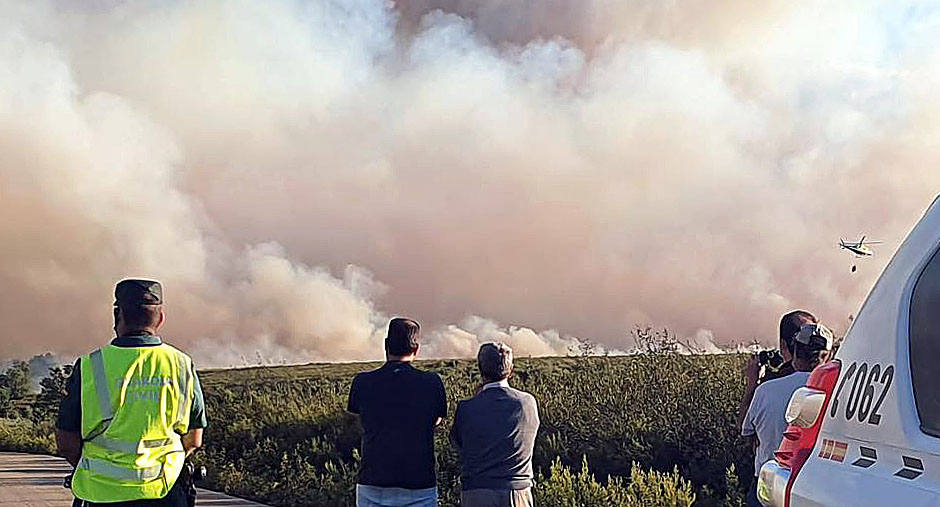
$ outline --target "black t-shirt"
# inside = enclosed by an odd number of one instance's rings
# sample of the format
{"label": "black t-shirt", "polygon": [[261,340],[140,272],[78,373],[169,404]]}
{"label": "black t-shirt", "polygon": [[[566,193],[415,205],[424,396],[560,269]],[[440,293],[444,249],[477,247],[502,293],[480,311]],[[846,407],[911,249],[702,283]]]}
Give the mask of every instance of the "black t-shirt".
{"label": "black t-shirt", "polygon": [[433,435],[436,419],[446,417],[446,400],[443,383],[436,373],[418,370],[409,363],[389,362],[376,370],[355,375],[350,392],[347,411],[359,415],[363,429],[361,466],[358,478],[359,484],[383,487],[396,487],[408,489],[424,489],[434,487],[436,483]]}

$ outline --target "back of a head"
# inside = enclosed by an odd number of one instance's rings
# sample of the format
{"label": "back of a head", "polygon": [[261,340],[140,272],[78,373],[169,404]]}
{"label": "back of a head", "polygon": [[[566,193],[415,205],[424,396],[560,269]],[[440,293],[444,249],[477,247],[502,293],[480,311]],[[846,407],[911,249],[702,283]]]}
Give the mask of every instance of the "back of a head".
{"label": "back of a head", "polygon": [[804,310],[794,310],[782,316],[779,325],[779,337],[787,346],[791,352],[794,352],[794,343],[793,338],[800,330],[803,324],[810,323],[818,323],[818,319],[812,314]]}
{"label": "back of a head", "polygon": [[387,353],[393,356],[407,356],[416,352],[418,348],[418,339],[420,331],[420,326],[415,320],[406,318],[393,318],[389,323],[387,337],[385,341],[385,348]]}
{"label": "back of a head", "polygon": [[513,360],[512,349],[507,345],[500,342],[482,344],[479,350],[477,359],[479,368],[483,377],[484,381],[493,382],[505,379],[511,374],[513,367]]}
{"label": "back of a head", "polygon": [[828,359],[834,342],[834,335],[827,327],[822,324],[816,323],[807,323],[797,332],[793,342],[794,350],[794,357],[798,360],[813,368]]}
{"label": "back of a head", "polygon": [[120,309],[122,318],[127,328],[138,330],[148,329],[152,328],[160,323],[162,308],[160,305],[137,305],[123,304],[118,306]]}
{"label": "back of a head", "polygon": [[120,310],[120,315],[125,327],[132,330],[143,330],[153,328],[161,323],[162,313],[163,294],[162,285],[157,280],[139,279],[124,279],[115,285],[115,296],[114,307]]}
{"label": "back of a head", "polygon": [[830,352],[824,349],[815,348],[799,343],[794,343],[794,358],[807,364],[812,368],[820,364],[828,359]]}

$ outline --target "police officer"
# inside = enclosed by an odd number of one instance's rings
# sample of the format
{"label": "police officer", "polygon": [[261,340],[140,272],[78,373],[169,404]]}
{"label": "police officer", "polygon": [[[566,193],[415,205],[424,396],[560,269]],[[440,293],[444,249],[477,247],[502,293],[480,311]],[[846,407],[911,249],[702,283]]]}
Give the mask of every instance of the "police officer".
{"label": "police officer", "polygon": [[71,483],[76,505],[187,506],[187,491],[179,478],[186,457],[201,445],[203,428],[207,425],[202,392],[192,361],[187,355],[164,343],[156,333],[164,322],[162,286],[156,280],[126,279],[116,284],[113,314],[116,336],[110,344],[77,359],[67,386],[67,394],[61,404],[56,429],[58,453],[67,459],[75,468]]}

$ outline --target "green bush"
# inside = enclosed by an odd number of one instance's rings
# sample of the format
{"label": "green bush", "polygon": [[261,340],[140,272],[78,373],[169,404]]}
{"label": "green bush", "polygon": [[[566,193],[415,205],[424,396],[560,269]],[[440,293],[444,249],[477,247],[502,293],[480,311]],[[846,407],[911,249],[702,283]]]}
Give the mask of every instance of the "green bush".
{"label": "green bush", "polygon": [[652,470],[644,472],[635,462],[631,471],[630,485],[626,488],[632,502],[624,505],[639,506],[661,506],[678,507],[691,505],[695,500],[695,495],[692,491],[692,484],[680,476],[677,468],[673,468],[672,472],[665,473]]}
{"label": "green bush", "polygon": [[644,472],[636,462],[632,465],[630,479],[626,485],[623,479],[609,476],[606,484],[599,483],[589,469],[587,458],[583,458],[580,472],[573,472],[557,459],[551,465],[548,476],[539,475],[535,492],[538,505],[545,507],[684,507],[692,505],[695,499],[691,483],[683,479],[675,468],[671,473],[664,473],[651,470]]}
{"label": "green bush", "polygon": [[46,421],[40,424],[36,424],[28,419],[19,418],[15,419],[0,419],[0,450],[49,454],[55,453],[55,446],[54,428],[51,421]]}

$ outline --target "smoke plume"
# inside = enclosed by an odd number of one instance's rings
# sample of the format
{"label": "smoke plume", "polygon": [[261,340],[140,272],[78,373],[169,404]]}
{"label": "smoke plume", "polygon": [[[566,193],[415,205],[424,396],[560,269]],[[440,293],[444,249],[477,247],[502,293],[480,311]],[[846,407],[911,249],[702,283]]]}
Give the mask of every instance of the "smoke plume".
{"label": "smoke plume", "polygon": [[[584,339],[625,351],[633,325],[664,326],[704,347],[760,340],[772,343],[779,314],[795,306],[809,309],[842,330],[893,251],[940,187],[940,103],[935,92],[940,76],[940,12],[927,1],[681,2],[590,0],[408,0],[89,2],[0,0],[0,359],[42,353],[79,354],[109,339],[112,284],[126,275],[154,277],[165,283],[168,341],[191,351],[202,364],[380,358],[385,323],[391,315],[408,315],[422,321],[427,355],[471,356],[481,340],[502,339],[515,346],[517,355],[563,354]],[[837,248],[838,238],[864,235],[883,241],[874,258],[857,261]]]}

